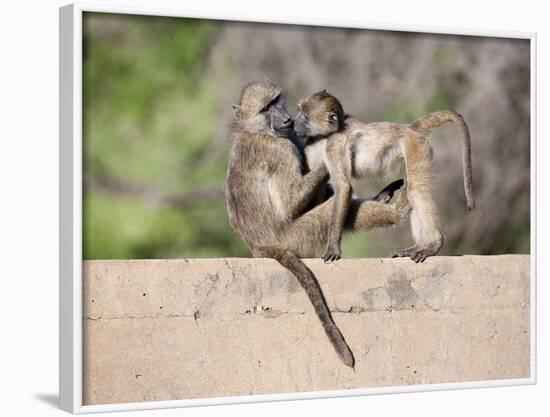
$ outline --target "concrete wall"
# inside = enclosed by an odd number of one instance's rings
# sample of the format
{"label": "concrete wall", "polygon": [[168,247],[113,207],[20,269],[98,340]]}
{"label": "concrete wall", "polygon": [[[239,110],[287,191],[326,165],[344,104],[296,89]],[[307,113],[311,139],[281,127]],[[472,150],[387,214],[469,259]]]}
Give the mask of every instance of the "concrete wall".
{"label": "concrete wall", "polygon": [[127,261],[84,261],[84,404],[97,404],[372,387],[529,377],[530,364],[529,281],[529,255],[507,255],[503,256],[433,257],[418,266],[407,259],[346,259],[327,266],[319,260],[305,260],[320,282],[336,321],[354,353],[356,360],[355,372],[342,364],[328,341],[306,296],[293,276],[274,261],[262,259],[153,260]]}

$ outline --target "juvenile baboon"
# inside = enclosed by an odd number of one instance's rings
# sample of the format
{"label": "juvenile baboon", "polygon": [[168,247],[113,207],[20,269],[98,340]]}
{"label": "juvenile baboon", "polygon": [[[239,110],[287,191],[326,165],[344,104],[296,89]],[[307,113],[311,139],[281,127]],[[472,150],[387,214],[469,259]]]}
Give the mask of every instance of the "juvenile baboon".
{"label": "juvenile baboon", "polygon": [[[287,111],[286,98],[279,87],[269,81],[249,83],[242,91],[239,105],[234,106],[235,121],[231,134],[232,143],[228,163],[225,185],[226,200],[230,224],[247,245],[253,256],[272,258],[291,271],[297,278],[310,299],[327,335],[341,359],[347,366],[354,367],[354,356],[334,322],[316,278],[300,258],[316,256],[320,248],[326,244],[332,204],[330,199],[310,210],[305,211],[320,185],[328,179],[327,169],[322,165],[303,175],[301,158],[298,149],[288,138],[292,128],[292,120]],[[385,204],[375,201],[353,200],[344,225],[346,230],[368,230],[374,227],[392,226],[402,220],[409,210],[406,194],[402,192],[395,204]],[[396,187],[389,186],[390,197]]]}
{"label": "juvenile baboon", "polygon": [[415,243],[412,247],[394,252],[393,257],[409,257],[416,262],[422,262],[429,256],[436,255],[444,244],[444,236],[441,230],[432,193],[432,183],[430,174],[432,151],[427,139],[432,130],[446,122],[452,122],[460,133],[462,145],[463,174],[467,205],[471,211],[475,205],[472,186],[471,150],[469,130],[461,115],[452,110],[445,110],[426,114],[409,125],[384,122],[364,123],[345,114],[340,100],[323,90],[300,102],[299,113],[295,119],[295,132],[306,139],[305,152],[308,166],[314,170],[325,164],[329,171],[335,195],[326,253],[323,258],[327,263],[341,258],[341,239],[343,227],[352,196],[351,178],[369,177],[374,178],[390,174],[404,165],[406,170],[407,193],[412,208],[411,217],[411,228]]}

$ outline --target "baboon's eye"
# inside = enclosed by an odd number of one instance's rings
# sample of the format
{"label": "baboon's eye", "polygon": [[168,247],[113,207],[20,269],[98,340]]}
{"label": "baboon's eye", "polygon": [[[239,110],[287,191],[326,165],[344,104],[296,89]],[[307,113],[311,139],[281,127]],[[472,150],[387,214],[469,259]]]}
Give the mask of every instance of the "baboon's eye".
{"label": "baboon's eye", "polygon": [[279,95],[274,98],[266,105],[259,111],[262,113],[264,113],[270,109],[271,105],[273,105],[277,104],[280,98],[280,95]]}

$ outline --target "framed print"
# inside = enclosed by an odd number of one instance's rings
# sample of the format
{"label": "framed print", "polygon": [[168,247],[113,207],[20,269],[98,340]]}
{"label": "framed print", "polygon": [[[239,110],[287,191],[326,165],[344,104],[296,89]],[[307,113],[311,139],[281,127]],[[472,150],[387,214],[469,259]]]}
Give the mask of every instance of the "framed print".
{"label": "framed print", "polygon": [[535,107],[535,35],[527,33],[491,33],[351,23],[209,15],[76,4],[60,8],[60,404],[65,411],[82,413],[527,384],[535,383]]}

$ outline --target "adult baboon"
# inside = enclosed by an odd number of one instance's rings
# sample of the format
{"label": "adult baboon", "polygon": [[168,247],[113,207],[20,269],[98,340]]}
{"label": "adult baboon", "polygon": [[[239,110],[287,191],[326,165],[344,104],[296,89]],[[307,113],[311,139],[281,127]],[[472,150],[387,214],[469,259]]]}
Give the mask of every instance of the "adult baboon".
{"label": "adult baboon", "polygon": [[[332,203],[330,199],[309,211],[305,211],[320,185],[329,178],[326,168],[321,166],[304,175],[302,169],[302,161],[297,148],[288,138],[293,122],[287,110],[286,98],[279,87],[270,81],[248,83],[242,91],[239,105],[234,106],[235,121],[231,134],[232,143],[225,184],[226,200],[230,223],[249,248],[253,256],[272,258],[291,271],[297,278],[309,297],[330,340],[343,362],[350,367],[354,367],[354,357],[333,320],[317,280],[300,258],[316,256],[320,248],[326,244],[330,220]],[[345,224],[346,230],[368,230],[374,227],[384,227],[394,225],[403,219],[408,211],[408,204],[405,194],[401,192],[397,204],[385,204],[375,201],[353,200]]]}

